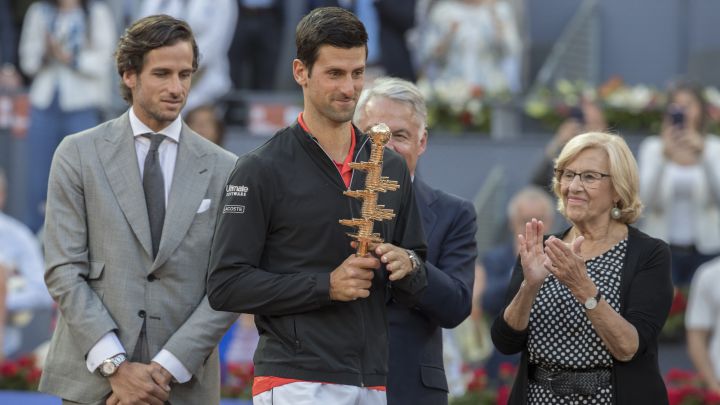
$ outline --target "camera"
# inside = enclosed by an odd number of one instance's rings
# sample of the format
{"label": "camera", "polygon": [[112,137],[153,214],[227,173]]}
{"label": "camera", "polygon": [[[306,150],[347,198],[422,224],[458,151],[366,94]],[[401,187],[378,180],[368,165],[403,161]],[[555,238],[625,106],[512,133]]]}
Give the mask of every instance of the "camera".
{"label": "camera", "polygon": [[576,120],[579,124],[584,125],[585,123],[585,116],[583,110],[581,106],[574,106],[570,109],[569,114],[569,118]]}
{"label": "camera", "polygon": [[682,128],[685,123],[685,114],[684,109],[677,105],[671,105],[668,110],[668,115],[670,119],[672,125],[677,128]]}

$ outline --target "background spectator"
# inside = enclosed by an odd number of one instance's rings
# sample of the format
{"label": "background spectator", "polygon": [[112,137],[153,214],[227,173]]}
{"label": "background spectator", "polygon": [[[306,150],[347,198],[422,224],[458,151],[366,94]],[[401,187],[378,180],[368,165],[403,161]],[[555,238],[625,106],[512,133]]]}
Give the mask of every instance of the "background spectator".
{"label": "background spectator", "polygon": [[720,259],[716,259],[700,266],[692,282],[686,315],[686,322],[688,351],[693,364],[707,388],[715,393],[720,395],[720,320],[717,316],[720,312],[720,265]]}
{"label": "background spectator", "polygon": [[42,224],[42,215],[52,154],[62,138],[66,135],[92,127],[99,124],[101,109],[109,105],[111,94],[111,77],[112,55],[116,34],[113,17],[107,5],[101,1],[75,0],[48,0],[33,3],[26,14],[20,39],[19,58],[22,71],[32,78],[30,90],[30,124],[27,136],[27,146],[31,153],[27,161],[28,179],[27,183],[28,195],[25,222],[36,232]]}
{"label": "background spectator", "polygon": [[374,3],[377,13],[379,28],[380,63],[384,68],[386,76],[398,77],[414,82],[416,78],[407,41],[407,33],[415,25],[415,16],[416,0],[376,0]]}
{"label": "background spectator", "polygon": [[200,50],[199,66],[192,79],[192,90],[189,95],[184,111],[188,111],[202,105],[217,105],[219,100],[232,89],[228,54],[237,22],[238,10],[237,0],[218,0],[214,1],[198,0],[144,0],[141,4],[137,18],[157,14],[166,14],[187,21],[192,29]]}
{"label": "background spectator", "polygon": [[12,17],[13,13],[12,2],[9,0],[0,0],[0,67],[5,68],[5,65],[15,66],[17,61],[17,34],[15,25]]}
{"label": "background spectator", "polygon": [[664,117],[661,135],[645,138],[639,148],[639,164],[642,201],[646,204],[645,220],[642,225],[646,232],[669,243],[672,254],[673,282],[679,286],[688,286],[697,267],[720,253],[720,158],[720,140],[717,136],[706,133],[705,126],[707,118],[706,103],[700,90],[691,84],[683,83],[671,90],[668,112]]}
{"label": "background spectator", "polygon": [[[484,287],[480,294],[480,309],[482,316],[491,321],[498,315],[504,306],[507,290],[518,255],[517,235],[525,233],[525,224],[534,218],[543,222],[548,229],[552,229],[555,215],[555,211],[553,201],[548,194],[537,186],[526,186],[516,193],[509,202],[507,211],[508,225],[512,235],[511,241],[494,248],[484,254],[479,271],[483,272]],[[493,347],[490,356],[484,364],[489,378],[493,380],[497,379],[499,366],[504,362],[515,364],[520,360],[518,355],[505,355],[499,352]]]}
{"label": "background spectator", "polygon": [[607,130],[607,124],[602,110],[596,103],[586,100],[584,100],[576,107],[571,110],[570,115],[558,128],[556,133],[550,141],[545,147],[543,157],[541,161],[533,174],[531,182],[551,194],[552,181],[555,175],[554,168],[554,161],[557,156],[566,143],[575,136],[585,132],[601,132]]}
{"label": "background spectator", "polygon": [[236,88],[256,90],[274,90],[275,82],[279,52],[279,46],[285,33],[283,25],[284,17],[284,2],[276,0],[236,0],[238,9],[238,18],[230,51],[230,62],[232,81]]}
{"label": "background spectator", "polygon": [[520,90],[519,68],[520,64],[521,44],[512,8],[509,4],[502,0],[448,0],[436,4],[430,12],[424,50],[423,67],[424,73],[431,82],[449,82],[460,80],[490,93],[505,92],[516,92]]}
{"label": "background spectator", "polygon": [[[0,167],[0,277],[6,286],[6,294],[4,302],[7,313],[3,338],[2,354],[6,357],[17,356],[23,340],[23,331],[20,324],[25,324],[19,316],[21,312],[42,309],[50,309],[52,305],[52,300],[43,282],[44,268],[41,251],[37,240],[33,234],[24,224],[2,212],[7,195],[7,180],[4,172]],[[51,327],[48,323],[47,330]]]}
{"label": "background spectator", "polygon": [[184,119],[188,126],[203,137],[218,145],[222,146],[224,141],[225,129],[223,123],[216,113],[215,108],[209,105],[202,105],[191,110],[186,113]]}

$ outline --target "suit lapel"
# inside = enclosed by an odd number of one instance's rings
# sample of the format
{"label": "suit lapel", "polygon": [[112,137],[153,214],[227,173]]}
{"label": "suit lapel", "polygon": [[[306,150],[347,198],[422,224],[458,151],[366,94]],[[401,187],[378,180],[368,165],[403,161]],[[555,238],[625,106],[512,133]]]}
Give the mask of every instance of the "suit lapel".
{"label": "suit lapel", "polygon": [[102,137],[97,138],[95,142],[100,160],[113,193],[126,219],[143,248],[148,255],[152,257],[152,245],[144,193],[135,149],[133,136],[127,112],[111,124],[108,132]]}
{"label": "suit lapel", "polygon": [[214,166],[212,155],[206,154],[204,146],[188,129],[184,123],[178,146],[178,153],[169,196],[161,241],[156,259],[150,271],[154,271],[167,261],[171,254],[178,246],[185,236],[206,193]]}

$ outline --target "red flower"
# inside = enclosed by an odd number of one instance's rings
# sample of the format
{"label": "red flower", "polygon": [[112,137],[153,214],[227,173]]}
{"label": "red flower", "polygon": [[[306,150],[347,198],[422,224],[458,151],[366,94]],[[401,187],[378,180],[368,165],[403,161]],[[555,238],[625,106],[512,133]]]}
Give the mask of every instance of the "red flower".
{"label": "red flower", "polygon": [[509,398],[510,390],[508,386],[504,385],[500,386],[497,391],[497,396],[496,405],[507,405]]}
{"label": "red flower", "polygon": [[669,405],[680,405],[683,399],[683,395],[678,388],[674,388],[668,387],[668,391]]}
{"label": "red flower", "polygon": [[472,122],[472,115],[469,111],[465,110],[460,114],[460,121],[461,121],[463,125],[470,125]]}
{"label": "red flower", "polygon": [[600,97],[603,99],[607,98],[607,97],[618,89],[622,87],[624,83],[622,78],[616,75],[611,77],[611,78],[603,84],[602,84],[598,90]]}
{"label": "red flower", "polygon": [[33,356],[22,356],[24,357],[20,357],[17,361],[17,365],[22,368],[29,368],[35,365],[35,360]]}
{"label": "red flower", "polygon": [[511,380],[513,379],[516,372],[516,368],[512,363],[506,362],[504,362],[500,364],[498,369],[498,373],[501,379],[506,380]]}
{"label": "red flower", "polygon": [[42,371],[40,369],[36,368],[33,367],[30,371],[25,377],[26,381],[30,384],[36,384],[40,379]]}
{"label": "red flower", "polygon": [[487,373],[483,368],[478,368],[473,370],[473,375],[471,381],[468,383],[467,390],[473,392],[478,392],[483,390],[487,385]]}
{"label": "red flower", "polygon": [[17,364],[13,362],[7,361],[0,365],[0,374],[4,377],[10,377],[14,376],[19,372],[19,368]]}
{"label": "red flower", "polygon": [[713,391],[706,391],[705,394],[704,399],[704,403],[708,405],[713,405],[720,404],[720,393]]}
{"label": "red flower", "polygon": [[675,293],[673,299],[669,315],[674,315],[679,314],[684,312],[687,306],[687,301],[682,293],[679,289],[675,289]]}
{"label": "red flower", "polygon": [[484,89],[481,87],[476,85],[471,87],[471,97],[474,98],[482,98],[484,94]]}
{"label": "red flower", "polygon": [[695,377],[695,374],[689,371],[676,368],[672,368],[667,372],[666,376],[667,382],[672,383],[687,382],[691,380]]}

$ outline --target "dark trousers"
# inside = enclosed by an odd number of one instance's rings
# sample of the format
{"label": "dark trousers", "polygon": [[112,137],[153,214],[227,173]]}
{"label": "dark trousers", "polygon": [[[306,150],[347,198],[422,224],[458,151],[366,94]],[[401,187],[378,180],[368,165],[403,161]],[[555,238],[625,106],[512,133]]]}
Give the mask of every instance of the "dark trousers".
{"label": "dark trousers", "polygon": [[704,263],[718,256],[718,253],[710,254],[703,254],[697,251],[694,246],[684,246],[670,245],[672,264],[672,276],[673,284],[677,287],[685,287],[689,285],[698,267]]}

